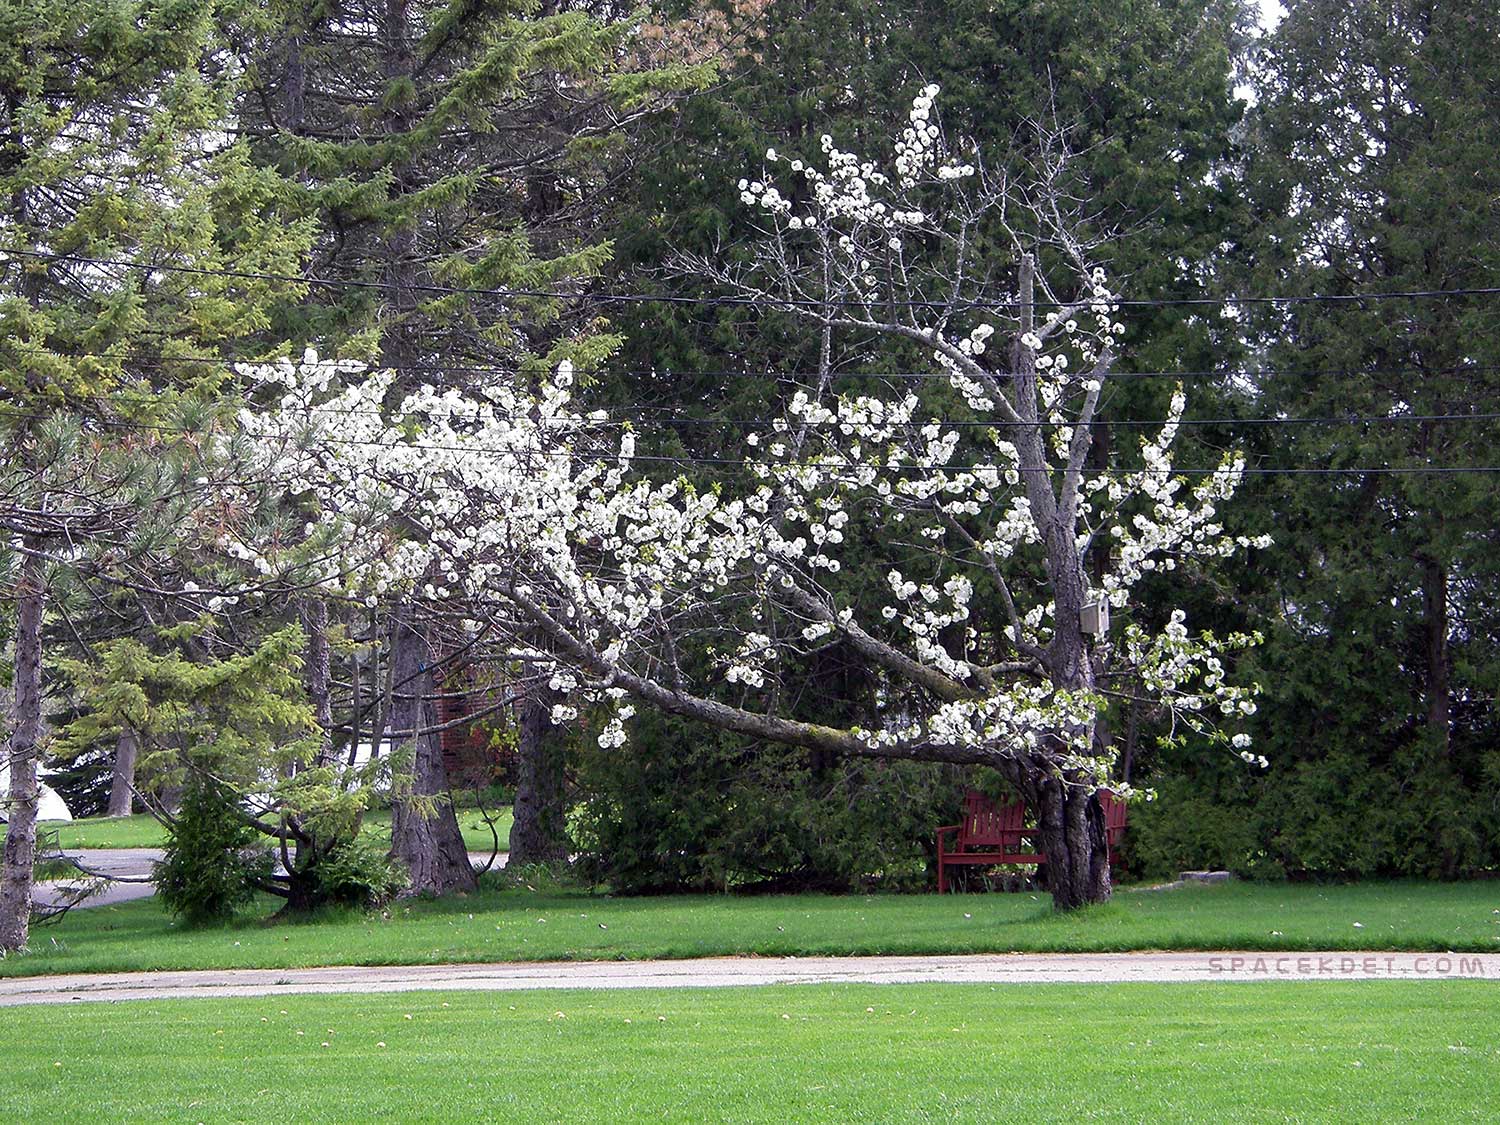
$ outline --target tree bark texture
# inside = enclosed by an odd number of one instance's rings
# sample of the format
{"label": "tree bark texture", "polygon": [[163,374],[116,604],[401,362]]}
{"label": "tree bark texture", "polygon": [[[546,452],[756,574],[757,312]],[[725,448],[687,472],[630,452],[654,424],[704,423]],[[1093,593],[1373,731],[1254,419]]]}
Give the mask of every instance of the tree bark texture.
{"label": "tree bark texture", "polygon": [[[41,560],[33,553],[22,557],[17,594],[17,629],[15,647],[13,726],[9,749],[9,781],[6,804],[7,823],[0,876],[0,951],[22,950],[28,945],[33,886],[38,802],[38,757],[42,729],[41,694],[42,625],[45,594]],[[34,550],[38,545],[28,537],[24,545]]]}
{"label": "tree bark texture", "polygon": [[[448,794],[449,786],[442,757],[431,665],[433,657],[425,630],[415,619],[411,605],[399,607],[393,624],[392,667],[394,694],[388,711],[390,728],[417,732],[397,742],[408,742],[409,763],[398,768],[393,783],[392,856],[406,864],[411,879],[405,894],[442,893],[476,888],[476,881]],[[409,218],[384,233],[385,307],[382,311],[381,363],[398,369],[409,363],[413,354],[412,325],[407,321],[415,307],[414,282],[416,235]],[[409,34],[409,0],[384,0],[381,33],[384,77],[392,83],[411,79],[415,65]],[[381,114],[381,126],[394,136],[411,128],[411,114],[403,99],[392,99]],[[399,159],[390,166],[392,199],[408,194],[412,186],[411,168]]]}
{"label": "tree bark texture", "polygon": [[1056,911],[1067,911],[1089,904],[1107,902],[1111,894],[1111,882],[1103,811],[1096,794],[1085,786],[1073,785],[1058,777],[1044,775],[1026,787],[1026,800],[1038,814],[1042,849],[1046,856],[1046,883]]}
{"label": "tree bark texture", "polygon": [[[413,218],[409,216],[384,232],[385,282],[381,329],[381,364],[398,370],[411,362],[415,352],[414,325],[409,322],[417,303],[412,286],[415,280],[417,238]],[[389,86],[412,81],[415,65],[409,33],[409,0],[385,0],[381,34],[383,74]],[[379,117],[383,131],[394,137],[411,131],[414,116],[403,98],[390,98]],[[396,158],[386,168],[391,176],[390,196],[393,201],[412,192],[415,179],[408,159]]]}
{"label": "tree bark texture", "polygon": [[[1049,679],[1058,689],[1086,693],[1094,688],[1093,664],[1082,628],[1082,610],[1089,591],[1088,575],[1078,549],[1078,475],[1073,468],[1087,453],[1086,445],[1069,454],[1069,467],[1058,495],[1054,493],[1040,425],[1024,426],[1017,443],[1025,478],[1025,487],[1045,550],[1045,565],[1054,604],[1054,634],[1042,660]],[[1057,911],[1108,901],[1111,891],[1107,843],[1102,809],[1087,780],[1061,770],[1057,763],[1066,756],[1067,742],[1060,736],[1044,758],[1028,764],[1025,795],[1038,816],[1043,849],[1047,857],[1047,884]],[[1018,341],[1014,356],[1015,408],[1025,422],[1040,423],[1036,354]],[[1020,278],[1022,328],[1028,333],[1034,326],[1035,263],[1030,254],[1023,256]],[[1096,732],[1091,729],[1068,731],[1078,744],[1093,745]],[[1082,427],[1074,439],[1088,442],[1092,435],[1091,427]]]}
{"label": "tree bark texture", "polygon": [[328,639],[328,603],[321,599],[309,599],[301,606],[301,621],[306,639],[307,688],[320,734],[316,766],[326,766],[333,762],[331,687],[331,657]]}
{"label": "tree bark texture", "polygon": [[1427,725],[1442,758],[1447,759],[1451,749],[1451,697],[1448,643],[1449,624],[1448,599],[1448,576],[1446,568],[1435,559],[1425,558],[1422,564],[1424,623],[1426,639],[1428,713]]}
{"label": "tree bark texture", "polygon": [[134,732],[128,727],[121,730],[113,757],[111,788],[107,816],[120,817],[132,815],[133,807],[138,744]]}
{"label": "tree bark texture", "polygon": [[449,795],[435,703],[431,659],[427,637],[411,623],[409,606],[402,606],[393,623],[393,671],[395,687],[391,718],[392,729],[416,732],[394,741],[410,760],[396,768],[393,785],[392,856],[405,864],[411,880],[404,894],[439,894],[476,889],[477,884]]}
{"label": "tree bark texture", "polygon": [[550,712],[556,697],[544,682],[538,682],[518,705],[518,769],[508,861],[510,865],[565,863],[571,854],[566,831],[566,800],[564,770],[564,739],[561,730],[551,723]]}

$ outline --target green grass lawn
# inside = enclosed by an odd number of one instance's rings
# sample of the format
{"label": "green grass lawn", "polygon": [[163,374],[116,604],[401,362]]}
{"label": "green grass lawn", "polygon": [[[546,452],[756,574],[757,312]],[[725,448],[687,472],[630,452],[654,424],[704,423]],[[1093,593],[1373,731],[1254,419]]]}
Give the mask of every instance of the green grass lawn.
{"label": "green grass lawn", "polygon": [[[70,849],[160,847],[165,843],[165,830],[150,814],[137,814],[128,817],[112,818],[103,817],[64,822],[41,822],[39,831],[55,831],[62,847]],[[472,851],[490,851],[495,841],[480,814],[472,808],[458,809],[458,819],[468,848]],[[391,816],[389,809],[373,809],[365,815],[363,831],[389,839]],[[496,818],[496,828],[502,850],[507,846],[511,822],[511,813],[508,807],[500,810]]]}
{"label": "green grass lawn", "polygon": [[42,821],[38,823],[38,834],[54,833],[63,849],[161,847],[165,841],[165,831],[157,820],[149,814],[135,814],[127,817],[102,817],[69,821]]}
{"label": "green grass lawn", "polygon": [[1045,896],[1027,894],[836,896],[674,896],[619,898],[569,891],[487,890],[468,896],[398,903],[384,913],[331,913],[311,922],[273,923],[258,915],[225,927],[191,930],[175,925],[154,899],[72,912],[58,924],[35,931],[34,952],[0,962],[0,975],[128,970],[442,963],[509,960],[678,958],[722,954],[782,955],[1039,951],[1116,951],[1146,949],[1388,950],[1395,949],[1500,952],[1500,882],[1453,884],[1397,882],[1329,886],[1238,884],[1160,892],[1118,892],[1114,902],[1065,916],[1054,915]]}
{"label": "green grass lawn", "polygon": [[851,1122],[1142,1121],[1493,1121],[1500,1078],[1500,1031],[1494,986],[1485,982],[1347,982],[1198,985],[941,985],[811,986],[606,992],[436,993],[82,1004],[10,1009],[0,1023],[0,1057],[5,1057],[5,1117],[16,1120],[287,1121]]}

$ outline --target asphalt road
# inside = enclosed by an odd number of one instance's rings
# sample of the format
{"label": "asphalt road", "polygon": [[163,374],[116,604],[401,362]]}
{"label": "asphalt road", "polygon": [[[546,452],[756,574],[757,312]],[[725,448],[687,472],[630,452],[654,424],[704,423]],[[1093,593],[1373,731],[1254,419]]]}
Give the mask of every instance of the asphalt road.
{"label": "asphalt road", "polygon": [[[79,909],[116,904],[155,895],[155,887],[148,882],[130,881],[149,879],[153,863],[161,859],[162,851],[156,848],[128,848],[124,849],[93,849],[75,850],[67,853],[77,859],[90,871],[110,878],[108,885],[79,905]],[[43,882],[35,886],[34,897],[39,904],[54,905],[65,894],[61,885]],[[480,868],[489,860],[489,853],[470,853],[471,862]],[[509,854],[502,852],[495,859],[495,869],[505,866]]]}
{"label": "asphalt road", "polygon": [[1069,983],[1105,984],[1139,982],[1171,983],[1293,981],[1500,979],[1500,956],[1433,953],[1229,952],[769,958],[727,957],[669,961],[616,961],[184,971],[44,976],[0,979],[0,1007],[27,1004],[207,997],[246,997],[312,993],[386,993],[444,990],[616,989],[745,986],[777,984],[950,982],[1000,984]]}

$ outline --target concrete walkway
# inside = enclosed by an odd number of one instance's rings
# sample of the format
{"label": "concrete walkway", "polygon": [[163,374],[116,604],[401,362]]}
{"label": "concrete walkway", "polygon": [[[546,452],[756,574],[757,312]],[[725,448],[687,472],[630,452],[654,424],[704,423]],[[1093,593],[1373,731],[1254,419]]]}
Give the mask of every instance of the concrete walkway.
{"label": "concrete walkway", "polygon": [[[66,854],[77,859],[88,871],[112,879],[107,886],[78,905],[76,910],[121,903],[155,895],[155,888],[151,883],[137,881],[150,878],[153,864],[161,859],[163,852],[158,848],[120,848],[116,849],[71,849]],[[66,895],[61,885],[44,882],[36,885],[34,895],[37,903],[53,906]],[[483,868],[490,858],[490,852],[470,852],[470,860],[477,870]],[[492,870],[499,870],[506,865],[509,853],[501,851],[495,858]]]}
{"label": "concrete walkway", "polygon": [[614,989],[742,986],[776,984],[953,982],[1003,984],[1055,983],[1216,982],[1370,980],[1500,979],[1500,956],[1416,953],[1217,953],[1045,954],[775,958],[729,957],[669,961],[504,963],[430,966],[177,971],[115,974],[83,974],[0,979],[0,1007],[26,1004],[206,997],[246,997],[312,993],[364,993],[445,990]]}
{"label": "concrete walkway", "polygon": [[[148,882],[114,880],[138,880],[150,878],[152,864],[162,857],[160,848],[119,848],[115,849],[67,849],[64,854],[77,860],[92,873],[112,879],[107,885],[73,908],[83,909],[117,904],[155,895],[155,886]],[[34,899],[39,905],[56,906],[69,897],[68,888],[70,881],[37,883],[33,891]],[[79,879],[87,878],[80,872]]]}

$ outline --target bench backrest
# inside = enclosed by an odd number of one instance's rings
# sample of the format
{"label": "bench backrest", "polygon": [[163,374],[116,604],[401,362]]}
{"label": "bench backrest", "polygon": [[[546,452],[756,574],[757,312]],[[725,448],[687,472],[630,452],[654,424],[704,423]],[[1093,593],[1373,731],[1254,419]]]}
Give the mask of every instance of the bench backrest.
{"label": "bench backrest", "polygon": [[[1018,835],[1026,826],[1026,807],[1020,800],[1000,807],[982,793],[972,791],[965,795],[964,813],[957,840],[960,849],[975,846],[1006,846],[1015,844]],[[1111,847],[1118,846],[1123,837],[1127,824],[1128,804],[1109,790],[1100,790],[1098,796],[1105,822],[1106,840]]]}
{"label": "bench backrest", "polygon": [[1117,845],[1123,836],[1126,827],[1128,804],[1109,790],[1100,790],[1098,796],[1105,821],[1106,839],[1111,846]]}
{"label": "bench backrest", "polygon": [[1015,844],[1017,833],[1024,829],[1025,807],[1020,801],[999,807],[982,793],[970,792],[965,797],[963,819],[957,836],[960,849],[972,846],[997,846]]}

